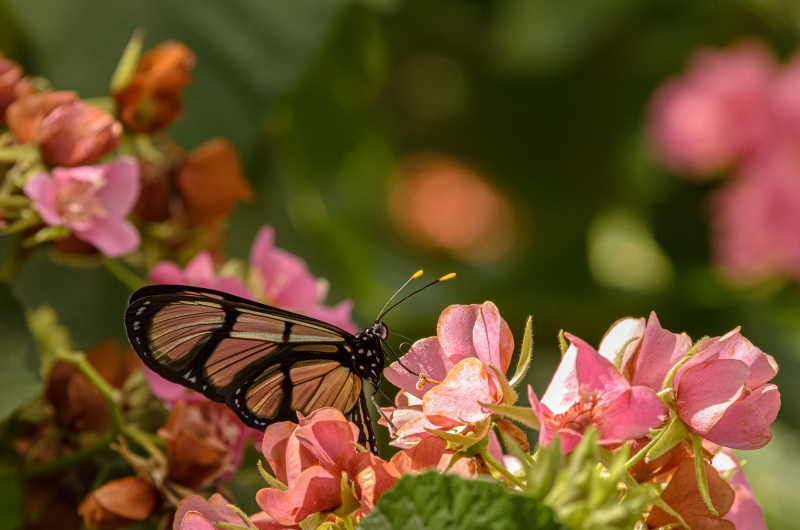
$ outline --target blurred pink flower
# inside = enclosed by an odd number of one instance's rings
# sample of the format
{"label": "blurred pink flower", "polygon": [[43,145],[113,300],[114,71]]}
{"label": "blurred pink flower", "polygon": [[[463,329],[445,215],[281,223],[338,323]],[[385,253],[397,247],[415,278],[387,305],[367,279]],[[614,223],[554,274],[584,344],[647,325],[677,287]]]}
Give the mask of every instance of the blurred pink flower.
{"label": "blurred pink flower", "polygon": [[140,236],[133,224],[125,219],[132,209],[139,195],[139,166],[134,158],[122,157],[109,164],[71,168],[54,168],[52,177],[44,171],[32,176],[24,186],[24,191],[34,202],[37,210],[46,224],[53,226],[65,226],[71,229],[75,237],[96,247],[105,255],[113,258],[125,255],[137,249],[140,244]]}
{"label": "blurred pink flower", "polygon": [[721,337],[709,339],[700,345],[695,355],[679,368],[675,375],[673,387],[675,391],[678,415],[691,431],[718,445],[739,449],[757,449],[766,445],[772,437],[770,426],[776,417],[780,406],[780,394],[776,385],[767,383],[778,373],[778,366],[773,357],[762,352],[741,335],[738,328]]}
{"label": "blurred pink flower", "polygon": [[270,225],[260,228],[251,249],[250,261],[251,267],[251,282],[257,299],[269,305],[296,312],[330,323],[350,332],[355,332],[357,327],[350,318],[353,303],[347,299],[332,307],[322,305],[324,294],[315,277],[310,274],[304,261],[295,255],[274,246],[275,237],[274,230]]}
{"label": "blurred pink flower", "polygon": [[762,509],[754,498],[751,486],[744,473],[741,464],[733,450],[726,448],[722,448],[712,461],[712,466],[722,475],[734,471],[733,475],[727,482],[733,488],[735,495],[734,501],[729,512],[722,518],[733,523],[737,529],[758,530],[768,530]]}
{"label": "blurred pink flower", "polygon": [[729,278],[740,283],[753,283],[775,276],[790,277],[800,281],[800,177],[800,150],[776,149],[748,163],[734,180],[715,192],[712,198],[712,239],[715,262]]}
{"label": "blurred pink flower", "polygon": [[[172,526],[173,530],[217,530],[213,523],[227,523],[246,527],[246,522],[232,509],[227,505],[231,503],[217,492],[207,500],[197,495],[190,495],[181,500],[177,508]],[[300,528],[296,525],[286,526],[276,522],[263,511],[248,517],[259,530],[268,530],[288,528]]]}
{"label": "blurred pink flower", "polygon": [[716,172],[730,168],[735,162],[765,146],[771,139],[775,126],[772,110],[771,92],[778,75],[778,68],[770,51],[760,42],[745,42],[727,50],[705,49],[698,52],[693,59],[688,72],[669,81],[655,92],[651,106],[649,124],[651,138],[658,155],[668,167],[694,178],[703,178]]}
{"label": "blurred pink flower", "polygon": [[150,281],[155,284],[172,284],[189,285],[217,290],[245,298],[252,299],[253,295],[236,276],[224,275],[217,276],[214,270],[214,263],[210,253],[206,250],[196,254],[182,271],[177,264],[167,261],[162,261],[153,266],[149,274]]}
{"label": "blurred pink flower", "polygon": [[357,453],[354,445],[358,439],[358,427],[348,421],[339,410],[332,408],[321,408],[305,417],[298,413],[299,424],[288,422],[275,423],[267,427],[264,435],[263,452],[276,478],[289,487],[286,491],[267,487],[257,493],[256,499],[260,507],[277,521],[283,524],[296,524],[312,514],[336,508],[342,504],[341,489],[342,473],[346,474],[349,482],[355,485],[355,494],[361,505],[356,515],[364,515],[373,509],[375,502],[382,492],[392,486],[400,474],[393,465],[368,452]]}
{"label": "blurred pink flower", "polygon": [[569,334],[564,334],[571,344],[564,355],[554,376],[540,403],[530,385],[528,391],[531,405],[541,424],[538,443],[548,446],[556,434],[560,435],[562,452],[566,454],[572,451],[582,438],[582,433],[590,426],[595,427],[600,435],[599,444],[606,446],[615,446],[625,441],[643,436],[661,425],[667,413],[667,409],[652,389],[644,386],[631,386],[613,365],[584,341]]}
{"label": "blurred pink flower", "polygon": [[[417,341],[401,360],[408,370],[395,361],[384,373],[387,379],[408,394],[406,400],[416,401],[413,405],[390,410],[393,422],[398,429],[396,437],[412,443],[429,435],[425,429],[451,428],[479,422],[491,416],[492,412],[481,406],[478,402],[498,404],[503,400],[502,391],[496,376],[486,365],[491,364],[504,373],[508,370],[514,347],[513,335],[492,301],[479,305],[452,305],[445,309],[439,319],[436,336]],[[426,375],[428,382],[420,389],[416,388],[419,378],[407,370]]]}

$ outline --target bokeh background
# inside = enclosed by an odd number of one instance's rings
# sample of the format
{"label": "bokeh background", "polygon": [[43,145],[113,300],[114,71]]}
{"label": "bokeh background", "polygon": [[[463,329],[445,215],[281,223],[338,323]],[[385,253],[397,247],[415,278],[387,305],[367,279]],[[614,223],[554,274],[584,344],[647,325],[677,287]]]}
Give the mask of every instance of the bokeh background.
{"label": "bokeh background", "polygon": [[[771,443],[763,450],[744,454],[748,473],[771,528],[795,528],[800,517],[800,293],[797,284],[777,278],[745,289],[728,284],[710,262],[708,195],[718,183],[681,181],[654,161],[645,131],[649,101],[659,84],[684,71],[695,50],[705,46],[727,47],[745,38],[759,38],[785,60],[800,45],[800,5],[792,0],[503,0],[499,1],[413,0],[225,0],[127,0],[0,0],[0,48],[26,68],[86,97],[107,95],[109,78],[134,28],[146,29],[145,49],[171,38],[186,43],[198,57],[193,83],[186,91],[185,115],[169,132],[187,151],[213,136],[227,136],[237,147],[258,199],[239,207],[226,230],[228,255],[246,259],[256,230],[266,223],[275,226],[278,245],[306,259],[313,274],[330,280],[329,304],[350,297],[355,303],[354,320],[365,326],[408,275],[421,267],[432,278],[455,270],[459,276],[401,305],[386,319],[391,329],[415,339],[434,335],[438,315],[448,304],[494,301],[519,340],[526,316],[533,315],[535,346],[530,382],[542,393],[558,360],[557,333],[563,328],[595,344],[616,319],[657,312],[664,328],[698,337],[720,335],[741,324],[745,336],[778,360],[782,407]],[[80,349],[112,335],[124,340],[122,317],[129,291],[103,267],[81,268],[55,262],[46,251],[28,259],[14,286],[26,305],[53,304]],[[0,513],[18,512],[20,494],[4,478]]]}

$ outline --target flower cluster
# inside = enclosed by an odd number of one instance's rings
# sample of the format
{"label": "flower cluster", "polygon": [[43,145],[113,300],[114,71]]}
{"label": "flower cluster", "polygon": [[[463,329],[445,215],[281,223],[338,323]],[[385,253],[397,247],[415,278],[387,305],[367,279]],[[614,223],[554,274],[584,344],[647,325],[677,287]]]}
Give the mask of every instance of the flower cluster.
{"label": "flower cluster", "polygon": [[800,167],[800,152],[798,148],[800,107],[800,56],[795,56],[784,66],[778,65],[767,47],[757,42],[746,42],[726,50],[706,49],[697,53],[685,74],[664,84],[653,97],[649,127],[656,154],[668,167],[692,179],[708,179],[724,171],[733,171],[734,177],[714,194],[711,201],[714,256],[716,263],[731,279],[740,283],[750,283],[776,276],[800,279],[800,185],[796,177]]}

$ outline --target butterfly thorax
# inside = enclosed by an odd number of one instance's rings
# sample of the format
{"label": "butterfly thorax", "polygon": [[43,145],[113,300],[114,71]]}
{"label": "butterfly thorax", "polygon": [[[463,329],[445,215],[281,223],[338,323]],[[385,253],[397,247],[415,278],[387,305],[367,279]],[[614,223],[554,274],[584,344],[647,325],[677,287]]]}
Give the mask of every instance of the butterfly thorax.
{"label": "butterfly thorax", "polygon": [[381,374],[384,368],[384,351],[382,345],[382,340],[385,339],[388,333],[388,328],[381,322],[376,322],[374,325],[355,335],[354,348],[351,357],[353,371],[363,378],[369,380],[373,386],[379,386]]}

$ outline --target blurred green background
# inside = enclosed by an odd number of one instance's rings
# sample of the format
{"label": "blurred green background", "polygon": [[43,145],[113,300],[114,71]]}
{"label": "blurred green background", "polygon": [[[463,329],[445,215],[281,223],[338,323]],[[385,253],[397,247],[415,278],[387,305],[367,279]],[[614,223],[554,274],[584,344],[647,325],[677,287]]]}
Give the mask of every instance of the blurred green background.
{"label": "blurred green background", "polygon": [[[746,37],[762,38],[784,59],[799,46],[800,5],[793,0],[601,0],[426,1],[422,0],[225,0],[127,0],[0,0],[0,47],[29,71],[49,78],[58,88],[77,90],[82,97],[104,96],[116,63],[135,27],[146,29],[146,49],[168,38],[185,42],[197,55],[194,83],[187,89],[185,115],[169,133],[188,150],[217,134],[231,139],[239,150],[258,200],[239,207],[227,230],[228,255],[246,259],[256,230],[265,223],[275,225],[278,245],[306,259],[312,272],[331,281],[329,303],[351,297],[359,326],[370,322],[388,297],[413,271],[423,268],[432,278],[454,270],[458,277],[400,306],[387,320],[392,330],[416,339],[434,334],[438,315],[448,304],[494,301],[519,340],[527,314],[534,317],[535,355],[530,381],[542,393],[558,360],[556,333],[563,328],[595,344],[617,318],[657,312],[664,328],[693,336],[720,335],[741,324],[745,336],[778,360],[782,407],[770,446],[745,455],[756,496],[765,508],[770,528],[795,528],[800,516],[800,489],[792,480],[800,471],[800,292],[797,285],[774,282],[745,290],[728,287],[709,264],[707,196],[716,183],[689,184],[660,169],[648,155],[644,129],[649,98],[659,83],[683,71],[694,50],[705,45],[727,46]],[[424,151],[457,161],[489,184],[513,210],[513,221],[505,224],[510,247],[478,258],[427,244],[390,219],[386,205],[410,155]],[[41,250],[28,259],[14,286],[26,305],[53,304],[81,349],[112,335],[124,340],[122,317],[129,291],[103,268],[75,268],[55,263]],[[10,513],[19,496],[9,489],[0,499],[0,513]],[[449,219],[455,228],[472,220],[472,211]],[[393,210],[404,216],[402,199]]]}

